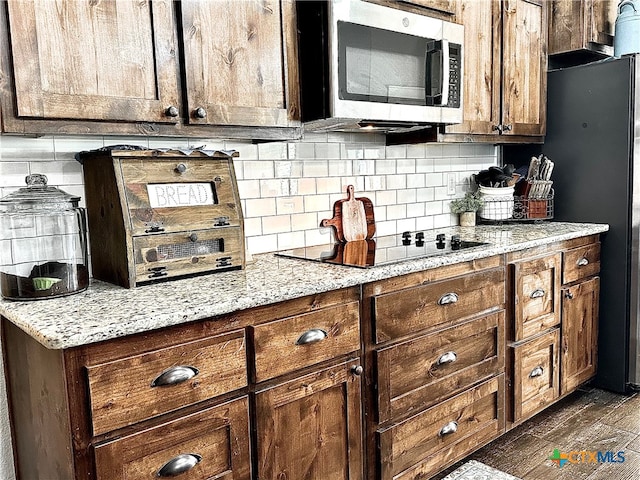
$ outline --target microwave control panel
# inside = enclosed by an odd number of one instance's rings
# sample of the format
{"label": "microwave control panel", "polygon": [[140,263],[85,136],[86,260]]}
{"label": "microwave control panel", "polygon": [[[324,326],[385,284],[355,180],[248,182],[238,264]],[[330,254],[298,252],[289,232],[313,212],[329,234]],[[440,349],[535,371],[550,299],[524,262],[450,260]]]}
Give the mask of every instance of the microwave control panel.
{"label": "microwave control panel", "polygon": [[449,49],[449,92],[447,106],[453,108],[459,108],[460,106],[461,72],[461,65],[462,61],[461,54],[461,46],[456,44],[450,44]]}

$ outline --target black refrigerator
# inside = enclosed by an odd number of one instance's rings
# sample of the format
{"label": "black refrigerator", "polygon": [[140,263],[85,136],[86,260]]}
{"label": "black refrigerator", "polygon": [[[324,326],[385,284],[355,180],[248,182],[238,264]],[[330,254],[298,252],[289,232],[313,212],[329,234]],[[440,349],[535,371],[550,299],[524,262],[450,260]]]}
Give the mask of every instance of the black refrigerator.
{"label": "black refrigerator", "polygon": [[619,392],[637,388],[640,383],[639,333],[640,311],[639,298],[640,154],[640,93],[635,89],[640,87],[640,58],[634,55],[550,71],[548,76],[547,132],[543,146],[505,148],[503,155],[505,163],[529,160],[531,154],[545,153],[555,164],[552,177],[555,192],[554,219],[561,221],[608,223],[611,229],[602,236],[598,352],[596,386]]}

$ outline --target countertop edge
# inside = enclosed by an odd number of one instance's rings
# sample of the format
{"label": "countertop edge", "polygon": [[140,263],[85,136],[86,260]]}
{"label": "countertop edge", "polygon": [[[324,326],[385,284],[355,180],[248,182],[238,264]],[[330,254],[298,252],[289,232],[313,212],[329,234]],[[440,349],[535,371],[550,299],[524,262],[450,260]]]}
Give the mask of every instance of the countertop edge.
{"label": "countertop edge", "polygon": [[[607,224],[587,224],[548,222],[541,227],[537,225],[460,227],[450,227],[440,230],[449,233],[460,233],[464,238],[491,242],[488,246],[474,248],[442,256],[430,257],[364,269],[279,257],[272,253],[256,255],[255,262],[242,271],[214,273],[207,276],[183,279],[128,290],[95,280],[88,290],[68,297],[27,302],[0,301],[0,314],[23,330],[48,349],[66,349],[213,317],[302,297],[462,262],[488,257],[606,232],[610,229]],[[531,235],[530,239],[514,238],[517,231],[519,235]],[[125,298],[132,304],[128,307],[121,308]],[[265,287],[264,282],[273,281],[273,288]],[[148,300],[155,297],[159,299],[157,305]],[[149,302],[149,307],[145,309],[140,303]],[[103,317],[113,316],[113,321]]]}

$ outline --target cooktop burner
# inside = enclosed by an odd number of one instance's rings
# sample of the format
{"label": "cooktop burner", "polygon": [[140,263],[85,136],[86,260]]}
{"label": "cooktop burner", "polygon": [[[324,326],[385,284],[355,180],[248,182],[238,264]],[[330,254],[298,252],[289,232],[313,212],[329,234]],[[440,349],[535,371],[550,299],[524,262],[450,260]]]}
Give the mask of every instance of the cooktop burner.
{"label": "cooktop burner", "polygon": [[396,263],[409,260],[451,253],[464,249],[487,245],[487,242],[469,241],[461,239],[459,235],[452,235],[448,239],[445,234],[439,233],[433,238],[426,239],[424,232],[403,232],[402,235],[395,235],[378,237],[374,239],[329,244],[299,248],[276,252],[276,255],[327,263],[364,268]]}

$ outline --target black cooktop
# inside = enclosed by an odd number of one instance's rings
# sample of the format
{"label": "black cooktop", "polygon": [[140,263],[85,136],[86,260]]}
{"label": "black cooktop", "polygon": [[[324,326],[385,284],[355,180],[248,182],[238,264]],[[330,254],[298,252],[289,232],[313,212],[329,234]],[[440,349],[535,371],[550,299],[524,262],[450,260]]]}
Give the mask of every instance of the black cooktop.
{"label": "black cooktop", "polygon": [[459,235],[453,235],[449,237],[441,233],[433,235],[431,231],[429,239],[424,232],[404,232],[400,235],[383,236],[368,240],[353,241],[344,243],[335,243],[299,248],[276,252],[279,256],[364,268],[396,263],[409,260],[439,255],[444,255],[466,249],[485,245],[489,243],[461,239]]}

